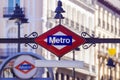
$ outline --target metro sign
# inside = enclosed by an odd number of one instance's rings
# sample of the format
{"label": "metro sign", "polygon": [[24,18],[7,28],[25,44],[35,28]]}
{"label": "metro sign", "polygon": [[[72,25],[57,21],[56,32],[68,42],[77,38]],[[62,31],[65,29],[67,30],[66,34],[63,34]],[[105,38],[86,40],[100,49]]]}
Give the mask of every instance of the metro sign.
{"label": "metro sign", "polygon": [[29,62],[27,61],[23,61],[23,62],[16,66],[15,68],[21,72],[25,74],[29,73],[29,72],[35,68],[35,66]]}
{"label": "metro sign", "polygon": [[17,57],[14,62],[13,69],[14,72],[16,76],[22,80],[28,80],[33,77],[36,73],[37,72],[37,68],[35,67],[34,58],[32,56],[26,55],[22,55],[18,57]]}
{"label": "metro sign", "polygon": [[63,35],[65,36],[57,35],[53,36],[55,35],[51,36],[48,36],[47,39],[47,44],[50,45],[54,45],[52,44],[57,45],[72,45],[72,36],[67,36]]}
{"label": "metro sign", "polygon": [[35,42],[37,43],[48,50],[55,54],[56,56],[61,57],[65,54],[79,46],[85,43],[86,42],[84,38],[76,34],[68,29],[61,25],[59,25],[55,27],[43,34],[36,38],[35,37]]}

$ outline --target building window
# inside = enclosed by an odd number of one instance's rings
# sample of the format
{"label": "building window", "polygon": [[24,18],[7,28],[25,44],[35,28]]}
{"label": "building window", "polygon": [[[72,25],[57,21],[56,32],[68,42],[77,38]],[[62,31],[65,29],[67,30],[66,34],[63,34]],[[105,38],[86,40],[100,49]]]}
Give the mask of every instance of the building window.
{"label": "building window", "polygon": [[87,28],[86,27],[86,32],[89,33],[89,29]]}
{"label": "building window", "polygon": [[9,0],[8,3],[8,7],[13,7],[14,0]]}
{"label": "building window", "polygon": [[85,26],[81,25],[81,31],[84,31],[84,27]]}
{"label": "building window", "polygon": [[105,28],[105,21],[103,19],[103,28]]}
{"label": "building window", "polygon": [[20,5],[20,0],[8,0],[8,7],[14,7],[16,3],[17,4]]}
{"label": "building window", "polygon": [[111,25],[111,32],[113,32],[113,25]]}
{"label": "building window", "polygon": [[76,30],[79,30],[79,23],[76,23]]}
{"label": "building window", "polygon": [[71,20],[71,27],[74,27],[74,21]]}
{"label": "building window", "polygon": [[115,26],[115,35],[117,35],[117,28]]}
{"label": "building window", "polygon": [[109,30],[109,23],[107,23],[107,30]]}
{"label": "building window", "polygon": [[120,35],[120,28],[119,30],[119,37]]}
{"label": "building window", "polygon": [[118,54],[118,58],[120,58],[120,51]]}
{"label": "building window", "polygon": [[88,21],[89,19],[88,23],[89,25],[88,26],[92,29],[94,30],[94,24],[93,26],[94,22],[93,24],[93,19],[94,18],[90,17],[89,17]]}
{"label": "building window", "polygon": [[69,25],[69,21],[68,18],[65,18],[65,24],[68,25]]}
{"label": "building window", "polygon": [[101,22],[99,17],[98,19],[98,27],[100,27]]}
{"label": "building window", "polygon": [[54,15],[54,11],[51,10],[51,19]]}
{"label": "building window", "polygon": [[86,19],[85,14],[82,14],[82,21],[81,22],[84,27],[85,25]]}
{"label": "building window", "polygon": [[90,33],[94,35],[95,33],[95,31],[93,31]]}
{"label": "building window", "polygon": [[53,11],[48,9],[47,17],[50,19],[53,18],[54,14],[54,12]]}

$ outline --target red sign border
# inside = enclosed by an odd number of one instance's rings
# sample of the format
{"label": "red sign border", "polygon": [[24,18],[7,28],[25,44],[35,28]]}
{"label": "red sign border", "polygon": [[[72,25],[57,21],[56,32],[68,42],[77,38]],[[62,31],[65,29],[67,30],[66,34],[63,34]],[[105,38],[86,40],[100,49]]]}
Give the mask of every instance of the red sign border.
{"label": "red sign border", "polygon": [[[24,61],[15,67],[16,69],[25,74],[26,74],[35,68],[35,66],[29,62],[25,60],[26,61]],[[27,71],[23,71],[19,69],[19,66],[24,63],[25,63],[32,65],[31,66],[33,67],[31,69]]]}
{"label": "red sign border", "polygon": [[[78,35],[65,27],[61,25],[57,25],[57,26],[51,29],[45,33],[44,33],[36,38],[35,37],[35,42],[43,47],[56,55],[56,56],[61,57],[72,50],[85,43],[86,41],[84,38]],[[51,36],[56,33],[59,32],[60,31],[69,36],[72,36],[75,41],[71,44],[74,44],[71,46],[67,46],[59,50],[53,46],[48,45],[44,40],[48,37],[46,36]]]}

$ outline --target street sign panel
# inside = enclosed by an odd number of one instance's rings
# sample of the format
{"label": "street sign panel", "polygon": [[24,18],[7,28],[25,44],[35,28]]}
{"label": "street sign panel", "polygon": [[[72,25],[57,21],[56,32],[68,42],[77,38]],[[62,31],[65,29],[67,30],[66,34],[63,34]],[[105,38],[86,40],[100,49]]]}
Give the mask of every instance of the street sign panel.
{"label": "street sign panel", "polygon": [[13,69],[16,76],[22,79],[28,79],[32,77],[33,77],[37,70],[37,69],[34,64],[34,61],[32,57],[27,55],[23,55],[19,57],[15,60],[14,67]]}
{"label": "street sign panel", "polygon": [[[53,80],[50,78],[32,78],[34,79],[29,79],[32,80]],[[19,80],[21,79],[15,78],[0,78],[0,80]]]}
{"label": "street sign panel", "polygon": [[38,67],[60,67],[64,68],[62,67],[67,68],[83,68],[84,66],[84,62],[82,61],[76,61],[62,60],[59,61],[55,60],[35,60],[35,66]]}
{"label": "street sign panel", "polygon": [[36,38],[35,37],[35,42],[37,43],[48,50],[55,54],[56,56],[61,57],[65,54],[74,49],[82,44],[84,44],[86,42],[84,38],[76,34],[65,27],[61,25],[59,25],[55,27],[45,33],[41,35]]}

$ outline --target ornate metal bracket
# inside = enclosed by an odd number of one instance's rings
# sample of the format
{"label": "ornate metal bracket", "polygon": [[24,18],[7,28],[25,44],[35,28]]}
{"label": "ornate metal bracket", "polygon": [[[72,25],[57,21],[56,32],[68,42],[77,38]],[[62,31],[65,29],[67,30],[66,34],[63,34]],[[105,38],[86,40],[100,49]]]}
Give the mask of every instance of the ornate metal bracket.
{"label": "ornate metal bracket", "polygon": [[34,38],[38,37],[38,33],[36,32],[32,32],[32,33],[28,35],[26,34],[23,36],[26,38]]}
{"label": "ornate metal bracket", "polygon": [[[94,35],[93,33],[91,37],[87,32],[82,32],[81,35],[83,38],[89,38],[94,39]],[[93,42],[89,43],[85,43],[84,45],[81,46],[85,49],[87,49],[93,45],[95,48],[95,43]]]}
{"label": "ornate metal bracket", "polygon": [[[34,38],[38,37],[38,33],[36,32],[32,32],[32,33],[28,35],[26,34],[23,36],[26,38]],[[37,49],[38,48],[38,44],[34,43],[25,43],[25,46],[27,46],[27,45],[34,49]]]}

